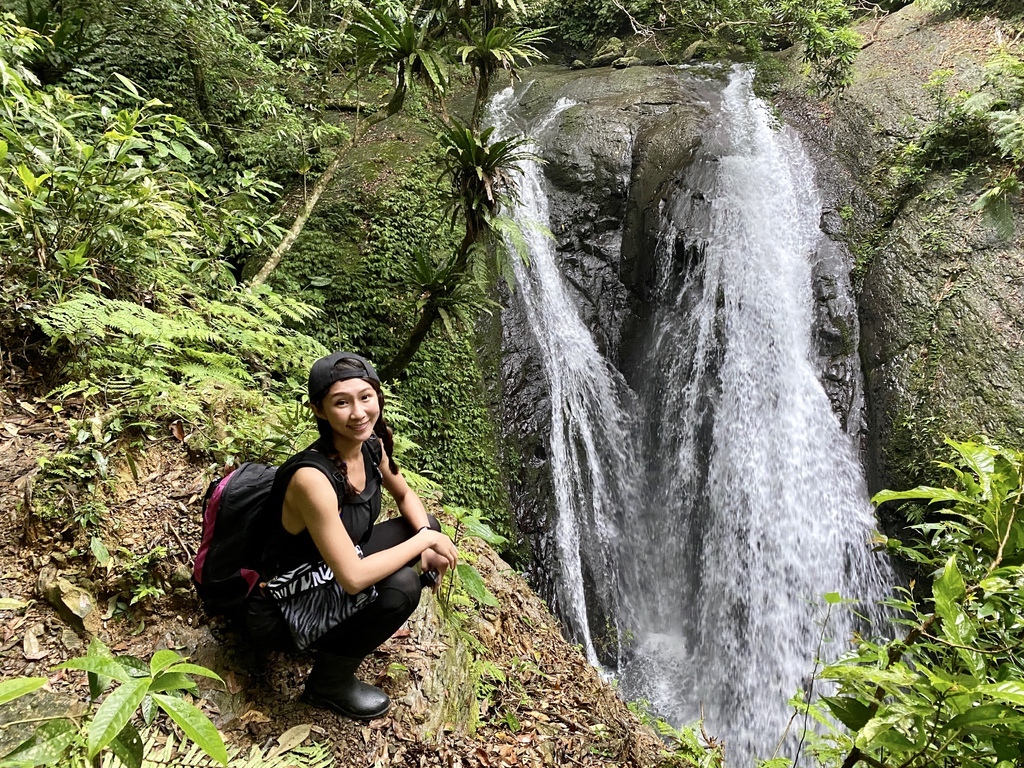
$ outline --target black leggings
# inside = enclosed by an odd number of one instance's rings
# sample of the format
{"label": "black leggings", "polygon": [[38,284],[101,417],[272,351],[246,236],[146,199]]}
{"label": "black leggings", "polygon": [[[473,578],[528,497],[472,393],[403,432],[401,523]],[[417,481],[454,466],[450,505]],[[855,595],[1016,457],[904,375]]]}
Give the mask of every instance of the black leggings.
{"label": "black leggings", "polygon": [[[329,631],[312,646],[318,650],[332,655],[348,657],[364,657],[378,647],[399,629],[417,607],[422,587],[418,572],[412,567],[419,561],[418,556],[395,572],[376,583],[377,599]],[[246,622],[249,635],[264,648],[281,650],[293,647],[289,632],[273,603],[266,598],[256,597],[251,600]],[[368,541],[361,545],[365,556],[397,546],[417,533],[404,518],[400,517],[375,524]],[[440,525],[432,515],[428,515],[430,528],[440,532]]]}

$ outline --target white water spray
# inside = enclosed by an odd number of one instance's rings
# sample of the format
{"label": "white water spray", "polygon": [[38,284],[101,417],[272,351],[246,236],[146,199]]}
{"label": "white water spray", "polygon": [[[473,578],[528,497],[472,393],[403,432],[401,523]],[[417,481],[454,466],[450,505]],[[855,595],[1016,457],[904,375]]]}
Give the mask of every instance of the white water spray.
{"label": "white water spray", "polygon": [[[614,554],[619,531],[609,512],[637,504],[639,470],[631,434],[638,413],[621,375],[604,359],[570,299],[555,258],[554,243],[547,231],[550,219],[542,172],[537,162],[527,162],[520,183],[521,203],[514,214],[528,245],[529,267],[515,260],[517,291],[535,338],[551,404],[549,455],[556,507],[553,511],[555,545],[559,561],[554,574],[563,617],[573,637],[583,644],[589,662],[598,665],[583,586],[588,579],[607,604],[616,605],[619,589]],[[496,97],[489,108],[499,132],[507,132],[513,91],[510,87]],[[573,102],[563,99],[538,124],[528,127],[528,135],[539,138]]]}

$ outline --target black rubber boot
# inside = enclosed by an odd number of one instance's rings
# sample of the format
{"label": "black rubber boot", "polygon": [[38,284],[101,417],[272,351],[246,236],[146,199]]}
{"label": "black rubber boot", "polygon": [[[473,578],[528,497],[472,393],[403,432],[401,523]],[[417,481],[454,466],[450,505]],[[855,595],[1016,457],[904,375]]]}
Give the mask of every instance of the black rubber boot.
{"label": "black rubber boot", "polygon": [[383,716],[390,709],[390,699],[381,689],[357,680],[354,673],[364,659],[335,656],[320,652],[307,681],[303,697],[304,701],[314,706],[326,708],[355,719],[370,720]]}

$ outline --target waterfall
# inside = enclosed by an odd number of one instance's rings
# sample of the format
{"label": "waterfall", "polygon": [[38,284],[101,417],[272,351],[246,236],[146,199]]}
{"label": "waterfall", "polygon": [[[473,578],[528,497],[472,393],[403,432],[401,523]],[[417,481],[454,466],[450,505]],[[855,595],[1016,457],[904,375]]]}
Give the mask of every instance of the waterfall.
{"label": "waterfall", "polygon": [[[623,377],[601,355],[590,332],[570,300],[555,258],[554,244],[547,230],[549,215],[543,176],[538,162],[526,162],[520,185],[521,202],[514,214],[528,245],[529,267],[517,259],[514,266],[518,299],[522,303],[537,346],[551,407],[549,458],[557,512],[553,532],[558,562],[553,570],[562,616],[572,635],[581,643],[591,664],[599,665],[592,637],[594,617],[589,614],[583,585],[589,582],[607,606],[602,612],[609,617],[617,616],[618,576],[613,557],[619,537],[618,525],[611,512],[638,505],[641,468],[634,445],[637,410]],[[496,127],[508,131],[514,89],[508,88],[496,97],[489,108],[493,120],[500,116],[506,121]],[[528,134],[539,138],[573,102],[562,98],[539,123],[529,128]]]}
{"label": "waterfall", "polygon": [[[821,384],[812,339],[812,265],[823,239],[818,224],[822,209],[810,160],[793,130],[775,128],[768,108],[753,95],[749,70],[735,67],[695,158],[662,204],[652,311],[635,339],[622,341],[638,364],[630,386],[601,355],[565,291],[551,240],[530,231],[530,266],[517,268],[518,292],[535,341],[551,397],[550,466],[555,494],[558,605],[566,625],[593,662],[594,594],[605,601],[599,608],[618,639],[620,686],[627,699],[644,699],[677,726],[704,717],[708,732],[725,740],[731,765],[749,765],[754,756],[770,757],[790,718],[787,700],[812,677],[815,656],[838,652],[856,627],[849,611],[832,612],[826,628],[823,594],[833,592],[873,605],[893,579],[867,544],[873,520],[854,440],[842,427]],[[547,198],[540,168],[526,169],[516,220],[548,224]],[[567,105],[562,103],[525,132],[541,141]],[[823,637],[838,639],[836,651],[821,647]]]}

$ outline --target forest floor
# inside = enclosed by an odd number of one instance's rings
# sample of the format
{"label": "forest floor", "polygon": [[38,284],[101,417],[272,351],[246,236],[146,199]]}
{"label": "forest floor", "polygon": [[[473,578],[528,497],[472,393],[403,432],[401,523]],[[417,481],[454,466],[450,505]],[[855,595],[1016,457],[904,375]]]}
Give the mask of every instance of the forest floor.
{"label": "forest floor", "polygon": [[[67,417],[76,406],[65,401],[55,415],[55,403],[10,387],[0,391],[0,669],[3,678],[46,675],[50,679],[33,704],[35,714],[80,710],[88,697],[84,672],[54,671],[54,664],[85,653],[88,633],[73,630],[40,593],[47,583],[63,577],[97,598],[88,623],[113,652],[146,659],[159,649],[171,648],[217,671],[226,683],[220,691],[201,682],[202,706],[232,745],[270,747],[285,731],[329,744],[340,766],[480,766],[601,765],[646,766],[673,764],[653,730],[628,708],[575,647],[566,642],[546,606],[496,554],[476,539],[459,543],[464,556],[474,561],[500,606],[462,620],[462,641],[439,618],[439,604],[426,593],[407,630],[387,642],[364,666],[360,676],[382,686],[395,701],[390,714],[367,725],[310,707],[299,700],[311,656],[279,654],[260,672],[238,636],[205,615],[189,583],[191,564],[199,540],[201,499],[210,475],[172,438],[152,442],[135,459],[135,472],[121,466],[105,519],[91,524],[37,517],[42,506],[35,497],[41,459],[53,458],[74,442]],[[158,587],[167,593],[129,606],[127,596],[138,585]],[[0,725],[0,754],[18,742],[19,730]],[[91,548],[94,535],[111,555],[104,567]],[[436,691],[440,665],[442,685],[456,679],[461,690]],[[138,558],[160,547],[159,556],[138,566]],[[475,650],[452,654],[459,643]],[[4,724],[20,716],[9,709]]]}

